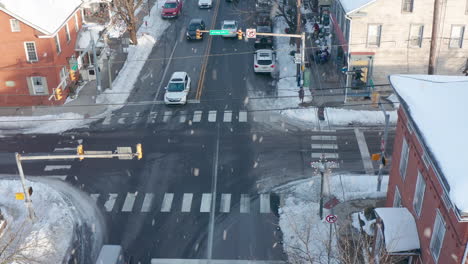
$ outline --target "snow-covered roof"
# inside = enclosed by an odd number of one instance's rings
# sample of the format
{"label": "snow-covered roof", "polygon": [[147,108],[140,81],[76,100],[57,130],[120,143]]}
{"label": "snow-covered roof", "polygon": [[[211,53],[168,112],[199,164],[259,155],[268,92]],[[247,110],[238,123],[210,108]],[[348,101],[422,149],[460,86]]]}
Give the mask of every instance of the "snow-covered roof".
{"label": "snow-covered roof", "polygon": [[82,27],[84,29],[79,32],[75,48],[77,49],[75,50],[85,50],[89,47],[91,40],[91,34],[95,43],[96,44],[99,39],[99,33],[104,30],[104,26],[103,25],[93,24],[88,24]]}
{"label": "snow-covered roof", "polygon": [[396,208],[387,207],[389,208],[376,208],[375,211],[382,220],[384,225],[384,234],[386,251],[390,253],[395,252],[401,252],[414,250],[420,248],[419,238],[415,221],[413,216],[406,207]]}
{"label": "snow-covered roof", "polygon": [[351,13],[360,9],[378,0],[340,0],[340,2],[346,13],[347,14]]}
{"label": "snow-covered roof", "polygon": [[68,17],[74,13],[77,8],[81,5],[82,1],[80,0],[0,0],[0,10],[2,10],[19,20],[27,24],[48,35],[54,34],[66,21]]}
{"label": "snow-covered roof", "polygon": [[466,116],[468,112],[468,77],[458,76],[414,75],[391,75],[389,79],[392,85],[401,99],[404,106],[409,113],[423,139],[425,145],[431,152],[432,161],[436,164],[443,174],[450,187],[449,194],[450,198],[461,211],[468,212],[468,199],[466,195],[468,188],[468,177],[466,177],[466,170],[464,166],[467,160],[462,151],[468,148],[468,142],[465,137],[468,133],[468,124]]}

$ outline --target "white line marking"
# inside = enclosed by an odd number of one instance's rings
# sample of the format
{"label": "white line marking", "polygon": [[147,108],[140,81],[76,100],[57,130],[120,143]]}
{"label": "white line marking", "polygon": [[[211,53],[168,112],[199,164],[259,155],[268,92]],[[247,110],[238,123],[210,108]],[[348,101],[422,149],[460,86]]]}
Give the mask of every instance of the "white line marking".
{"label": "white line marking", "polygon": [[114,193],[110,193],[109,196],[108,200],[104,203],[104,207],[105,207],[107,212],[111,212],[114,206],[116,199],[118,195],[119,194]]}
{"label": "white line marking", "polygon": [[339,154],[338,153],[311,153],[311,158],[315,158],[319,159],[322,158],[322,154],[324,155],[324,158],[329,159],[337,159],[339,158]]}
{"label": "white line marking", "polygon": [[215,110],[211,110],[213,111],[209,111],[208,117],[208,121],[210,122],[214,122],[216,121],[216,117],[217,111]]}
{"label": "white line marking", "polygon": [[194,111],[193,122],[200,122],[202,117],[202,111]]}
{"label": "white line marking", "polygon": [[67,170],[71,168],[73,166],[69,165],[47,165],[44,170],[45,171],[60,170],[67,169]]}
{"label": "white line marking", "polygon": [[163,118],[163,122],[166,122],[164,123],[168,122],[168,121],[172,116],[172,111],[165,111],[164,114]]}
{"label": "white line marking", "polygon": [[170,212],[174,195],[173,193],[165,193],[164,196],[162,205],[161,210],[161,212]]}
{"label": "white line marking", "polygon": [[231,122],[232,120],[232,111],[228,110],[227,109],[224,113],[223,122]]}
{"label": "white line marking", "polygon": [[90,194],[90,196],[96,203],[98,201],[100,194],[98,193],[96,194]]}
{"label": "white line marking", "polygon": [[247,120],[247,112],[245,111],[240,111],[239,114],[239,122],[246,122]]}
{"label": "white line marking", "polygon": [[150,117],[151,123],[155,123],[156,122],[157,112],[150,112],[149,119]]}
{"label": "white line marking", "polygon": [[270,213],[270,195],[268,194],[260,194],[260,213]]}
{"label": "white line marking", "polygon": [[311,140],[324,140],[335,141],[337,140],[337,136],[333,136],[319,135],[313,135],[312,137],[311,135]]}
{"label": "white line marking", "polygon": [[59,179],[65,181],[67,177],[67,175],[47,175],[49,176],[45,176],[49,178],[54,178]]}
{"label": "white line marking", "polygon": [[181,211],[184,212],[190,212],[191,210],[191,206],[193,198],[193,193],[184,193],[183,198],[182,204],[182,208]]}
{"label": "white line marking", "polygon": [[337,144],[311,144],[311,148],[314,149],[338,149],[338,148]]}
{"label": "white line marking", "polygon": [[76,148],[69,147],[59,148],[58,147],[53,150],[54,152],[61,151],[69,151],[73,150],[71,151],[76,151]]}
{"label": "white line marking", "polygon": [[127,195],[125,199],[124,204],[122,208],[122,212],[131,212],[135,201],[136,195],[135,193],[127,193]]}
{"label": "white line marking", "polygon": [[241,194],[240,209],[240,213],[249,213],[250,211],[250,198],[248,194]]}
{"label": "white line marking", "polygon": [[141,212],[149,212],[151,209],[153,199],[154,195],[153,193],[146,193],[145,196],[144,200],[142,205]]}
{"label": "white line marking", "polygon": [[102,124],[105,125],[109,125],[111,121],[111,117],[113,116],[109,115],[104,119]]}
{"label": "white line marking", "polygon": [[360,151],[364,167],[365,170],[367,174],[372,175],[374,174],[374,170],[372,162],[370,156],[369,150],[363,133],[360,129],[356,128],[354,129],[356,137],[356,138],[358,142],[358,146]]}
{"label": "white line marking", "polygon": [[220,207],[220,212],[224,213],[228,213],[230,212],[231,194],[224,194],[224,192],[221,196]]}
{"label": "white line marking", "polygon": [[187,112],[185,111],[183,111],[180,113],[179,122],[182,123],[186,122],[187,118]]}
{"label": "white line marking", "polygon": [[134,116],[132,123],[133,124],[137,123],[140,117],[139,114],[140,116],[140,112],[136,112],[135,114],[135,118]]}
{"label": "white line marking", "polygon": [[211,193],[203,193],[202,196],[201,204],[200,208],[200,212],[210,212],[211,207],[211,203],[212,195]]}
{"label": "white line marking", "polygon": [[123,117],[118,119],[118,124],[124,124],[125,118],[126,117]]}

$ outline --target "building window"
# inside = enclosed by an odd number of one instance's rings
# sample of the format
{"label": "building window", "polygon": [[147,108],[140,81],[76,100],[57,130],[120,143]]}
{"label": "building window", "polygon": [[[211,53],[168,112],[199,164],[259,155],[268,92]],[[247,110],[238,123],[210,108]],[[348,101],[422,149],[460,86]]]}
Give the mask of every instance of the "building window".
{"label": "building window", "polygon": [[74,16],[75,20],[75,27],[77,33],[79,30],[79,26],[77,13],[76,15],[76,12]]}
{"label": "building window", "polygon": [[424,179],[420,172],[418,172],[418,175],[416,185],[413,202],[413,206],[416,213],[419,217],[420,214],[424,198],[424,196],[426,184]]}
{"label": "building window", "polygon": [[66,37],[67,43],[70,42],[71,39],[70,34],[69,28],[68,24],[65,25]]}
{"label": "building window", "polygon": [[66,86],[67,82],[67,77],[68,77],[67,73],[67,69],[64,65],[64,68],[63,66],[60,72],[60,76],[61,82],[64,82],[64,86]]}
{"label": "building window", "polygon": [[415,1],[411,0],[403,0],[402,5],[402,12],[413,12],[413,2]]}
{"label": "building window", "polygon": [[368,26],[367,45],[369,47],[379,47],[380,45],[381,33],[382,25],[373,24],[369,24]]}
{"label": "building window", "polygon": [[58,33],[57,33],[54,38],[55,40],[56,50],[58,54],[61,52],[60,42]]}
{"label": "building window", "polygon": [[401,195],[400,193],[397,185],[395,185],[395,191],[394,198],[393,207],[402,207],[401,199]]}
{"label": "building window", "polygon": [[443,242],[446,229],[444,220],[443,219],[441,215],[439,210],[437,209],[432,235],[430,243],[430,250],[434,258],[436,263],[439,257]]}
{"label": "building window", "polygon": [[411,47],[415,47],[420,48],[422,45],[423,32],[424,26],[422,25],[412,25],[410,26],[409,45]]}
{"label": "building window", "polygon": [[400,174],[404,182],[405,179],[407,166],[409,153],[409,148],[407,142],[405,138],[403,138],[403,141],[401,153],[400,164],[399,168]]}
{"label": "building window", "polygon": [[30,77],[30,79],[32,86],[32,90],[33,94],[38,95],[42,94],[46,94],[46,90],[45,79],[44,77],[36,76],[32,76],[34,77]]}
{"label": "building window", "polygon": [[27,61],[31,62],[38,61],[38,59],[35,44],[34,42],[25,42],[24,45],[25,45],[25,49],[26,53]]}
{"label": "building window", "polygon": [[465,27],[462,25],[452,25],[450,38],[449,45],[450,48],[462,48],[464,31]]}
{"label": "building window", "polygon": [[19,20],[15,19],[10,19],[11,32],[20,32],[20,24]]}

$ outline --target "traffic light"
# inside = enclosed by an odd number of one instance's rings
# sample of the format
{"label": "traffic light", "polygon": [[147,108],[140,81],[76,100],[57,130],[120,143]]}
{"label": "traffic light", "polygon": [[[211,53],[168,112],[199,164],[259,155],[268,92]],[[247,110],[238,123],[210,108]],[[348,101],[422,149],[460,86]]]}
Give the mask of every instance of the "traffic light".
{"label": "traffic light", "polygon": [[[77,146],[77,155],[84,155],[84,153],[83,144],[82,146],[81,144]],[[79,157],[80,161],[84,159],[84,157]]]}
{"label": "traffic light", "polygon": [[62,94],[63,92],[61,88],[56,88],[55,90],[55,94],[56,100],[62,100],[63,98],[63,94]]}
{"label": "traffic light", "polygon": [[70,70],[69,73],[71,81],[77,81],[78,79],[78,75],[77,71],[74,70]]}
{"label": "traffic light", "polygon": [[197,28],[196,33],[196,39],[202,39],[202,33],[199,28],[198,30]]}
{"label": "traffic light", "polygon": [[239,40],[242,40],[243,38],[243,33],[241,29],[240,28],[237,32],[237,36]]}
{"label": "traffic light", "polygon": [[142,159],[143,156],[142,147],[141,143],[140,143],[136,145],[136,152],[138,160]]}

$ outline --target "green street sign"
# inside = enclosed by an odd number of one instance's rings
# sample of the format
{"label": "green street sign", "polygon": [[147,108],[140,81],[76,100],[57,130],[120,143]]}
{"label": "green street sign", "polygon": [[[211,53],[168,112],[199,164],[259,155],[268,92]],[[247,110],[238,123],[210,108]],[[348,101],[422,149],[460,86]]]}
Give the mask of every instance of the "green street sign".
{"label": "green street sign", "polygon": [[72,65],[71,69],[75,71],[78,69],[78,64],[73,64],[75,65]]}
{"label": "green street sign", "polygon": [[210,30],[209,34],[212,35],[226,35],[230,34],[229,30]]}

